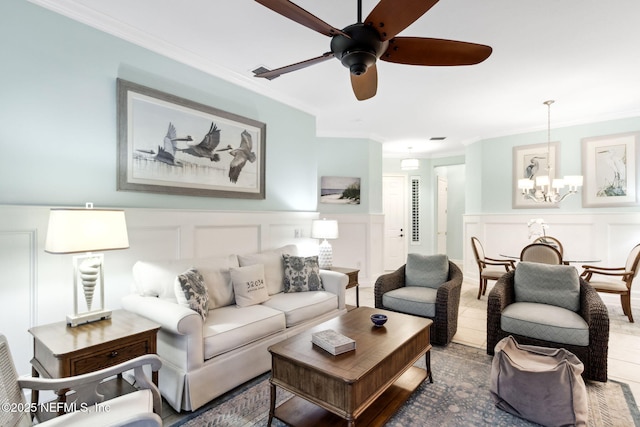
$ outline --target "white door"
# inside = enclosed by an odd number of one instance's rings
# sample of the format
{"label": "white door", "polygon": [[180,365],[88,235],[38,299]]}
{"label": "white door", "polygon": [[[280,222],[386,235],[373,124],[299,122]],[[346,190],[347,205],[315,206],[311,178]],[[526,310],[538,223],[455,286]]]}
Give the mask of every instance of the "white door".
{"label": "white door", "polygon": [[385,219],[384,262],[384,270],[389,271],[394,270],[406,263],[406,238],[407,234],[406,221],[406,176],[383,176],[383,207]]}
{"label": "white door", "polygon": [[446,254],[447,246],[447,193],[448,189],[447,184],[447,178],[438,175],[437,182],[437,254]]}

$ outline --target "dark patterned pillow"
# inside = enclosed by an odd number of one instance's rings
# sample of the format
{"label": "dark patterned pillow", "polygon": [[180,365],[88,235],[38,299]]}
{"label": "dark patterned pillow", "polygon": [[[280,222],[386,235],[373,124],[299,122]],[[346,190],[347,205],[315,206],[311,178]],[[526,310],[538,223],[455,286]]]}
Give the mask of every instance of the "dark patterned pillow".
{"label": "dark patterned pillow", "polygon": [[195,268],[192,268],[177,276],[174,285],[175,294],[179,304],[195,311],[202,316],[203,322],[207,318],[209,307],[209,298],[207,289],[202,276]]}
{"label": "dark patterned pillow", "polygon": [[316,291],[324,290],[320,276],[320,271],[318,261],[318,256],[304,257],[293,256],[285,254],[283,255],[284,273],[284,292],[288,293],[293,292]]}

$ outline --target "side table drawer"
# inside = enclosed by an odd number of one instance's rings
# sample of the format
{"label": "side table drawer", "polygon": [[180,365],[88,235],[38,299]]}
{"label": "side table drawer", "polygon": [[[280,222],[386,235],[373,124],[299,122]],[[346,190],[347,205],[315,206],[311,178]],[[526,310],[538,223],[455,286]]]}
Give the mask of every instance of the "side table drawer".
{"label": "side table drawer", "polygon": [[79,358],[71,360],[71,369],[72,375],[78,375],[93,372],[97,370],[116,365],[123,362],[148,353],[149,343],[146,339],[142,341],[134,342],[118,348],[110,349],[100,352],[88,355],[84,355]]}

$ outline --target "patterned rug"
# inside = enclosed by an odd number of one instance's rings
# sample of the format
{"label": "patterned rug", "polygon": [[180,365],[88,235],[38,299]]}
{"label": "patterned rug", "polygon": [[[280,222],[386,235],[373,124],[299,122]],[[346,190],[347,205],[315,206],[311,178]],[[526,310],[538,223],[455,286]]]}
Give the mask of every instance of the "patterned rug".
{"label": "patterned rug", "polygon": [[[494,406],[489,393],[489,380],[492,358],[486,354],[485,350],[453,343],[446,347],[434,347],[432,351],[433,384],[424,381],[386,425],[394,427],[421,426],[458,427],[487,425],[496,426],[534,426],[538,425],[503,412]],[[169,427],[231,426],[236,427],[263,426],[267,424],[269,405],[269,374],[264,374],[216,400]],[[601,383],[587,381],[589,403],[589,426],[600,427],[640,427],[640,413],[627,384],[612,381]],[[290,398],[292,394],[278,389],[278,404]],[[424,358],[415,364],[424,368]],[[273,426],[285,425],[274,419]]]}

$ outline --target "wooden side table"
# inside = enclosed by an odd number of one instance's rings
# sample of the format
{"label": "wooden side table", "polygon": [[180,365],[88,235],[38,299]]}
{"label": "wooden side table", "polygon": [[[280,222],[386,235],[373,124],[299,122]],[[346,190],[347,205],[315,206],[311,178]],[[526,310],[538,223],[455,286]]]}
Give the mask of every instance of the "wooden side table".
{"label": "wooden side table", "polygon": [[[34,327],[29,330],[34,339],[34,356],[31,361],[33,377],[58,378],[68,377],[92,372],[115,365],[142,355],[156,353],[157,349],[157,335],[160,325],[133,313],[123,310],[117,310],[112,313],[112,318],[73,327],[68,326],[65,321]],[[32,402],[38,404],[39,395],[35,389],[32,393]],[[152,379],[154,384],[158,385],[158,372],[153,372]],[[59,400],[64,402],[64,390],[59,392]]]}
{"label": "wooden side table", "polygon": [[348,285],[347,283],[346,289],[354,287],[356,288],[356,307],[359,307],[359,288],[358,277],[359,269],[348,268],[342,267],[336,267],[334,266],[330,269],[347,275],[349,280]]}

